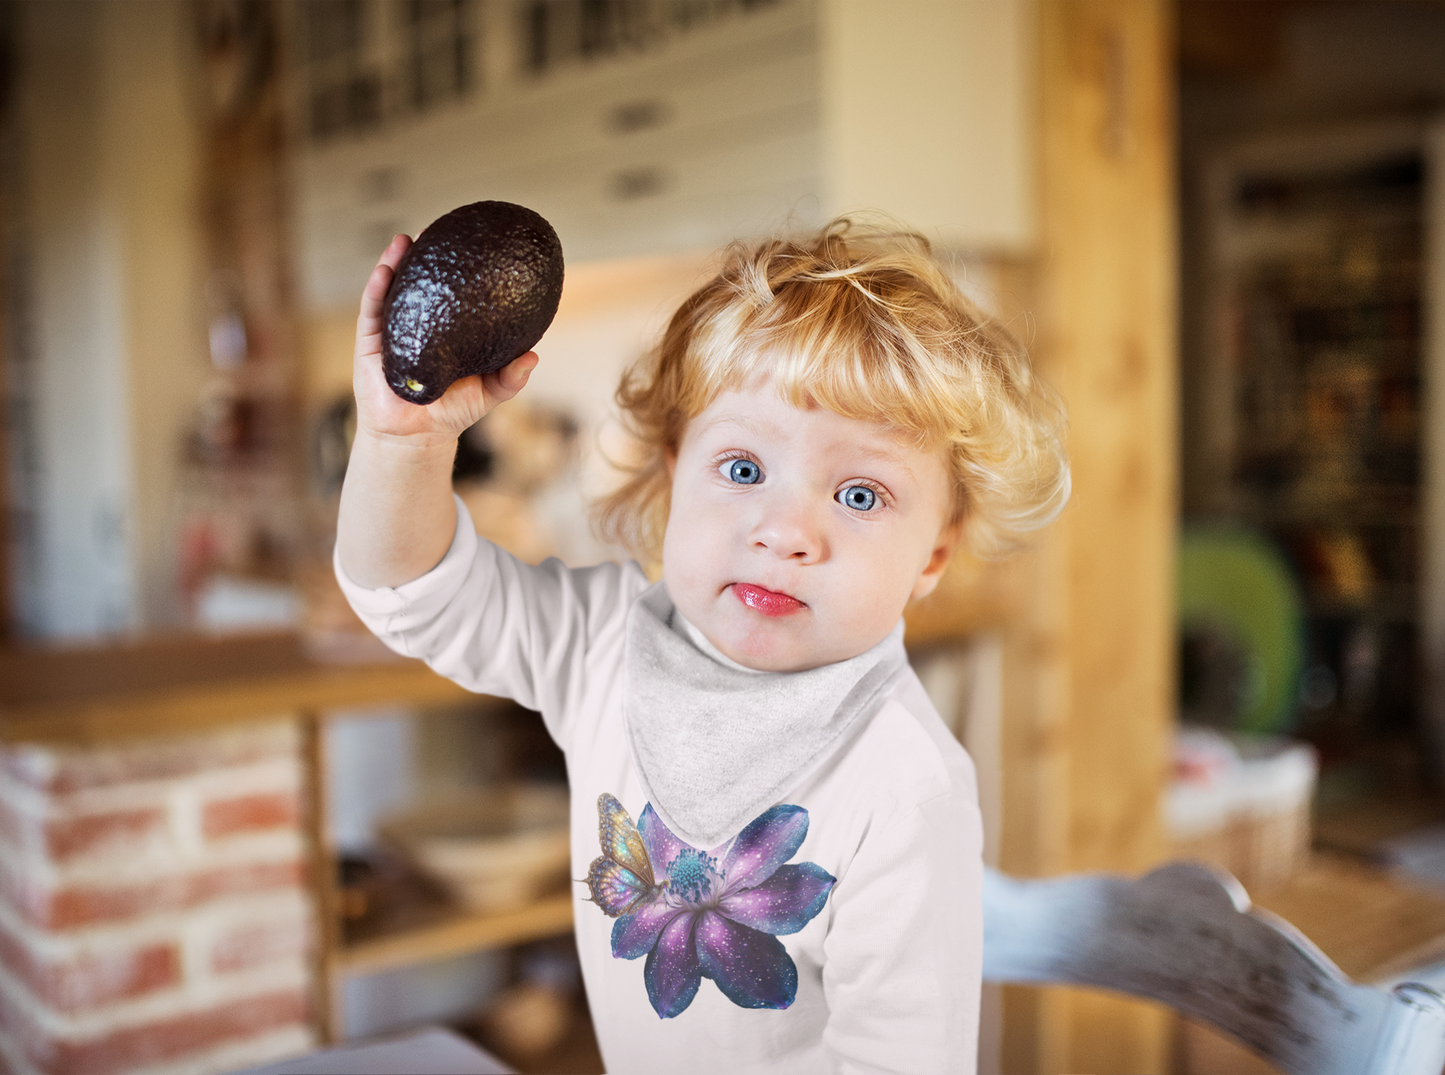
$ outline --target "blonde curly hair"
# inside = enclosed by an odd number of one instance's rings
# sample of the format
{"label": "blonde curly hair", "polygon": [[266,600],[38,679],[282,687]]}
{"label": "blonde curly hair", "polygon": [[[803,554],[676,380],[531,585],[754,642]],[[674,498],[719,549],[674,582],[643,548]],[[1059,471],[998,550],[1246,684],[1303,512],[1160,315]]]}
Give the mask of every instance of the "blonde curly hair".
{"label": "blonde curly hair", "polygon": [[625,546],[645,561],[659,558],[670,504],[669,458],[675,456],[686,425],[720,393],[766,377],[786,400],[800,407],[823,406],[843,416],[891,426],[926,450],[946,450],[953,479],[952,524],[963,524],[966,543],[981,556],[999,555],[1019,546],[1024,535],[1048,524],[1062,510],[1070,491],[1063,408],[1054,393],[1034,374],[1023,347],[965,297],[933,255],[927,238],[911,231],[839,218],[811,236],[732,244],[717,275],[688,298],[674,314],[658,346],[627,370],[615,395],[624,422],[642,449],[621,487],[597,504],[593,521],[601,537]]}

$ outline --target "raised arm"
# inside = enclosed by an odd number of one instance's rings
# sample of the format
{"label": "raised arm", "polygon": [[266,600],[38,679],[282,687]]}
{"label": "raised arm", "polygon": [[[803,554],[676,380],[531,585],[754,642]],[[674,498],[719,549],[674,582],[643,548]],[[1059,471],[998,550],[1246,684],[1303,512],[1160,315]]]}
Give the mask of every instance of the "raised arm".
{"label": "raised arm", "polygon": [[341,495],[337,540],[338,557],[348,578],[367,588],[395,587],[425,574],[443,558],[452,540],[457,519],[451,493],[451,475],[458,435],[499,403],[511,398],[525,385],[539,358],[530,350],[494,374],[457,380],[436,402],[423,407],[402,400],[391,391],[383,375],[381,352],[382,304],[397,264],[410,245],[410,238],[399,234],[386,249],[364,288],[357,325],[353,379],[357,408],[357,429]]}

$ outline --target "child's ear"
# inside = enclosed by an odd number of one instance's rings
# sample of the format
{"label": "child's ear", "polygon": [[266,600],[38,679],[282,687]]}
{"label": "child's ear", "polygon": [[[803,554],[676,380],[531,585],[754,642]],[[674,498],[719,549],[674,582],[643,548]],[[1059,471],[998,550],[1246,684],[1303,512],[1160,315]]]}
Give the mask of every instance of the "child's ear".
{"label": "child's ear", "polygon": [[960,521],[948,525],[940,533],[936,544],[910,595],[910,600],[918,600],[928,595],[934,590],[947,568],[951,558],[962,538],[964,523]]}

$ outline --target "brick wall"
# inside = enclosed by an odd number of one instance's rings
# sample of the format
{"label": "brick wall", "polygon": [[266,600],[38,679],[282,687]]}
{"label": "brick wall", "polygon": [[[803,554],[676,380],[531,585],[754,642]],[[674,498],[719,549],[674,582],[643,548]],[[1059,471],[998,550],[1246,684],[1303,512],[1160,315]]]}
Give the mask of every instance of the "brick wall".
{"label": "brick wall", "polygon": [[132,1075],[199,1075],[252,1065],[303,1050],[313,1043],[309,1025],[312,916],[306,885],[300,737],[294,723],[279,721],[199,736],[87,748],[0,747],[0,1075]]}

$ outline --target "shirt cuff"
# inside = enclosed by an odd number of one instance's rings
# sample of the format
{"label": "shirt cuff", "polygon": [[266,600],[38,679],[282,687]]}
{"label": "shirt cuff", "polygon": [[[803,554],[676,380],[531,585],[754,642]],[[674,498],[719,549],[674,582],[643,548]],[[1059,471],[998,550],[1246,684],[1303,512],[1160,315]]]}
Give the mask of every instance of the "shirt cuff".
{"label": "shirt cuff", "polygon": [[476,556],[479,540],[469,512],[461,498],[454,494],[457,517],[454,535],[448,551],[437,565],[421,576],[397,587],[366,588],[350,579],[343,570],[337,552],[333,552],[333,566],[338,583],[351,606],[372,631],[383,636],[404,631],[408,626],[425,621],[438,612],[456,595],[470,571]]}

